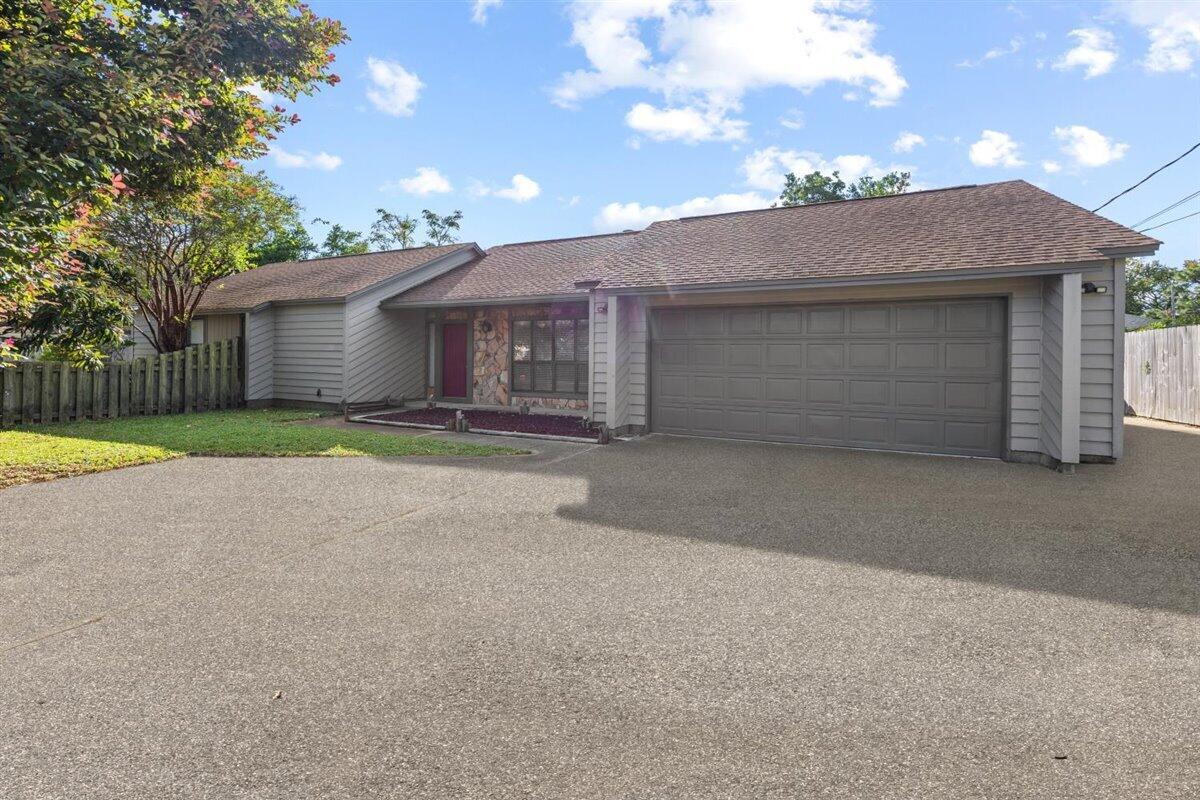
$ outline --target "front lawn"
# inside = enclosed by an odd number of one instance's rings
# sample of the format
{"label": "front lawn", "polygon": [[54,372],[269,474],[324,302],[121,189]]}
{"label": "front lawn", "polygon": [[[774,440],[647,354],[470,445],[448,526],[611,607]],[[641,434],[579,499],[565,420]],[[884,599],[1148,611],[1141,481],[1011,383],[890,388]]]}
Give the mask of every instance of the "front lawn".
{"label": "front lawn", "polygon": [[225,411],[54,424],[0,432],[0,488],[192,455],[253,456],[471,456],[509,455],[527,452],[511,448],[461,443],[432,437],[413,437],[292,423],[320,416],[316,412],[276,409]]}

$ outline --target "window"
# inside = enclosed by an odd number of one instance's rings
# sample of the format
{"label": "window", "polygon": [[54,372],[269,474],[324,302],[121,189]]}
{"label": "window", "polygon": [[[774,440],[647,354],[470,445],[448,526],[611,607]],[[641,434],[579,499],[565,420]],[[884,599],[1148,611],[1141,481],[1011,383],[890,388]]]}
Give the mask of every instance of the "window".
{"label": "window", "polygon": [[189,344],[193,345],[205,343],[205,321],[202,317],[201,319],[192,319],[189,332]]}
{"label": "window", "polygon": [[514,393],[535,393],[561,395],[587,395],[589,330],[587,319],[566,318],[562,319],[513,319],[511,328],[512,350],[512,389]]}

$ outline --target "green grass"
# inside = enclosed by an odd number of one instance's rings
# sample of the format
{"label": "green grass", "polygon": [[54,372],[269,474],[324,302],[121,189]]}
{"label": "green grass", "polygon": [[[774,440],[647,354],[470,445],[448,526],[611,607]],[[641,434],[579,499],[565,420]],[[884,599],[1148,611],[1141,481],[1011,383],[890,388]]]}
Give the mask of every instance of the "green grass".
{"label": "green grass", "polygon": [[416,437],[293,423],[321,416],[317,412],[275,409],[225,411],[44,425],[0,432],[0,488],[194,455],[255,456],[481,456],[518,454],[528,452],[511,448],[461,443],[433,437]]}

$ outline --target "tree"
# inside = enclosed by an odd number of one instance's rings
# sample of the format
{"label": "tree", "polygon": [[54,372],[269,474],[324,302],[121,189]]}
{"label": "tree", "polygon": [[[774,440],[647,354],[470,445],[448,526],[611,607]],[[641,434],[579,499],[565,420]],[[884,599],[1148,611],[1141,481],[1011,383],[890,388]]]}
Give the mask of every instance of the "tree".
{"label": "tree", "polygon": [[[302,210],[295,197],[286,197],[281,204],[281,209],[277,216],[272,217],[272,225],[265,237],[250,249],[250,262],[256,267],[264,264],[304,260],[317,253],[317,247],[301,221]],[[272,183],[271,188],[274,193],[283,197],[279,187]]]}
{"label": "tree", "polygon": [[833,171],[832,176],[827,176],[817,170],[798,179],[793,172],[785,175],[785,185],[780,195],[778,204],[787,207],[840,200],[885,196],[905,193],[910,185],[911,174],[907,172],[891,172],[877,179],[870,176],[863,176],[853,183],[849,184],[842,180],[838,171]]}
{"label": "tree", "polygon": [[402,217],[382,208],[376,208],[376,221],[371,225],[370,242],[377,249],[406,249],[414,246],[418,221],[407,215]]}
{"label": "tree", "polygon": [[331,49],[346,38],[340,23],[318,17],[298,0],[0,0],[0,265],[0,319],[5,321],[88,269],[80,253],[93,252],[98,245],[92,223],[125,194],[191,193],[203,175],[218,165],[262,156],[270,139],[298,118],[277,105],[265,106],[243,88],[253,84],[288,101],[339,79],[330,71]]}
{"label": "tree", "polygon": [[331,224],[328,220],[319,217],[312,220],[316,224],[331,225],[317,253],[318,257],[324,258],[348,255],[355,255],[370,252],[370,243],[362,233],[345,227],[338,223]]}
{"label": "tree", "polygon": [[1157,260],[1132,259],[1127,263],[1126,276],[1126,313],[1147,317],[1152,320],[1151,327],[1159,328],[1200,324],[1200,259],[1185,260],[1181,268],[1170,267]]}
{"label": "tree", "polygon": [[438,246],[458,242],[456,234],[459,229],[463,214],[459,209],[450,214],[442,217],[430,210],[424,209],[421,213],[426,225],[426,246]]}
{"label": "tree", "polygon": [[151,323],[148,329],[137,331],[160,352],[171,352],[186,346],[191,317],[210,286],[220,279],[253,267],[254,247],[287,222],[296,209],[292,200],[278,193],[275,186],[262,175],[217,168],[203,177],[194,191],[160,197],[135,195],[114,206],[102,219],[102,232],[108,246],[107,261],[122,267],[122,272],[109,273],[113,283]]}
{"label": "tree", "polygon": [[116,266],[93,254],[82,254],[74,279],[55,283],[49,290],[39,295],[37,303],[17,307],[10,318],[10,325],[21,333],[21,351],[28,354],[40,352],[40,357],[46,360],[69,361],[79,366],[98,366],[107,354],[125,345],[132,318],[130,302],[116,287],[113,277]]}

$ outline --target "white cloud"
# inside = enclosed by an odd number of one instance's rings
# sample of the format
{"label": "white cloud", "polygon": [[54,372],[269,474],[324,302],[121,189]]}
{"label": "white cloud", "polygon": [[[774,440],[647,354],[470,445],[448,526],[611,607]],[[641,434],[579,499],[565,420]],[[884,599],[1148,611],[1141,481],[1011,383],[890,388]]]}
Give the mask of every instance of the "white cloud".
{"label": "white cloud", "polygon": [[1096,131],[1081,125],[1054,128],[1053,134],[1062,144],[1062,152],[1070,157],[1077,165],[1085,167],[1098,167],[1120,160],[1128,149],[1128,144],[1116,142],[1110,138]]}
{"label": "white cloud", "polygon": [[622,203],[615,202],[604,206],[594,220],[595,227],[602,231],[612,231],[643,228],[656,221],[691,216],[755,209],[767,207],[770,201],[755,191],[737,194],[723,194],[712,197],[696,197],[678,204],[666,207],[653,205],[644,206],[638,202]]}
{"label": "white cloud", "polygon": [[1107,73],[1116,62],[1118,55],[1113,34],[1109,31],[1097,28],[1083,28],[1070,31],[1069,35],[1077,40],[1076,46],[1064,53],[1053,65],[1054,69],[1065,70],[1081,67],[1085,69],[1085,77],[1090,79]]}
{"label": "white cloud", "polygon": [[691,107],[659,109],[645,102],[635,104],[626,115],[626,122],[629,127],[656,141],[678,140],[691,144],[706,141],[718,141],[741,140],[745,138],[745,131],[748,124],[744,120],[728,119],[724,115]]}
{"label": "white cloud", "polygon": [[1051,174],[1060,172],[1062,168],[1058,162],[1051,160],[1046,160],[1042,162],[1043,170],[1047,173]]}
{"label": "white cloud", "polygon": [[1022,166],[1024,162],[1020,157],[1018,143],[1014,141],[1009,134],[991,130],[983,130],[980,139],[970,146],[969,157],[973,165],[986,167],[1001,166],[1010,168]]}
{"label": "white cloud", "polygon": [[254,82],[247,85],[239,87],[240,91],[247,93],[257,98],[263,105],[272,105],[277,101],[273,94],[262,87],[260,83]]}
{"label": "white cloud", "polygon": [[924,145],[925,141],[924,137],[918,134],[906,131],[901,133],[892,145],[893,152],[902,153],[912,152],[915,147]]}
{"label": "white cloud", "polygon": [[1005,47],[995,47],[987,51],[984,55],[977,59],[973,60],[967,59],[958,63],[957,66],[963,68],[973,68],[978,67],[989,61],[1015,54],[1022,49],[1024,42],[1021,37],[1013,37]]}
{"label": "white cloud", "polygon": [[385,184],[381,190],[398,189],[406,193],[423,196],[433,194],[450,192],[453,188],[449,180],[434,167],[418,167],[414,176],[400,179],[392,183]]}
{"label": "white cloud", "polygon": [[490,187],[478,181],[473,182],[469,190],[470,194],[476,197],[482,197],[490,195],[520,203],[526,202],[539,196],[541,192],[541,187],[536,181],[523,174],[518,173],[511,178],[510,186],[503,188],[496,188]]}
{"label": "white cloud", "polygon": [[1180,72],[1189,70],[1200,57],[1200,5],[1192,0],[1127,0],[1113,3],[1132,24],[1145,30],[1151,42],[1143,63],[1147,70],[1153,72]]}
{"label": "white cloud", "polygon": [[778,119],[780,125],[790,130],[798,130],[803,128],[805,123],[803,113],[798,109],[791,109]]}
{"label": "white cloud", "polygon": [[397,62],[369,57],[367,61],[369,77],[373,87],[367,91],[367,97],[378,110],[393,116],[411,116],[421,91],[424,85],[416,74],[409,72]]}
{"label": "white cloud", "polygon": [[471,19],[475,23],[479,25],[485,25],[487,21],[487,16],[490,10],[501,6],[503,0],[474,0]]}
{"label": "white cloud", "polygon": [[837,171],[843,180],[852,181],[867,175],[877,175],[902,168],[894,166],[886,168],[877,163],[871,156],[858,154],[840,155],[828,160],[816,152],[787,150],[772,146],[752,152],[744,159],[740,168],[749,187],[777,193],[783,188],[785,176],[789,172],[801,176],[817,171],[827,174]]}
{"label": "white cloud", "polygon": [[284,168],[316,169],[326,171],[336,170],[342,163],[342,158],[322,151],[314,154],[308,151],[302,151],[290,152],[278,146],[273,146],[270,152],[277,166]]}
{"label": "white cloud", "polygon": [[625,3],[574,3],[571,8],[574,43],[582,47],[591,67],[564,74],[552,93],[556,104],[571,107],[588,98],[619,88],[639,88],[663,96],[666,108],[654,116],[643,111],[633,119],[655,124],[656,129],[667,125],[660,115],[689,109],[720,138],[728,138],[745,123],[729,117],[740,109],[743,95],[750,91],[778,86],[809,92],[828,83],[845,83],[869,92],[871,105],[884,106],[897,102],[907,85],[892,57],[874,50],[875,25],[862,15],[866,5],[858,0],[796,0],[786,3],[766,3],[759,0],[742,0],[706,4],[645,0]]}

